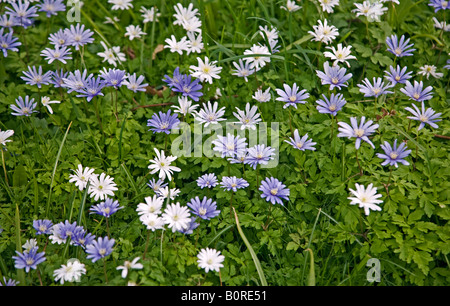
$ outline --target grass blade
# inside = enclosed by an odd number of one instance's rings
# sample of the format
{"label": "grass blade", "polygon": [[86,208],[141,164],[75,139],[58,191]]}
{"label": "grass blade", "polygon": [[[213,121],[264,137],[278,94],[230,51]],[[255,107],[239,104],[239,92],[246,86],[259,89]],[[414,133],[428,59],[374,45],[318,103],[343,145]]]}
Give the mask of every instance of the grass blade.
{"label": "grass blade", "polygon": [[[22,252],[21,232],[20,223],[20,214],[19,207],[16,203],[15,218],[15,225],[16,245],[16,251],[18,252]],[[24,286],[26,285],[25,278],[25,271],[22,269],[17,269],[17,281],[18,281],[20,285]]]}
{"label": "grass blade", "polygon": [[70,128],[72,124],[72,122],[70,122],[59,148],[55,163],[52,174],[50,187],[49,189],[49,193],[46,210],[46,217],[48,217],[49,208],[51,199],[52,191],[53,184],[57,166],[62,150]]}
{"label": "grass blade", "polygon": [[239,222],[237,214],[233,206],[233,210],[235,217],[237,228],[240,235],[248,249],[252,257],[254,263],[256,267],[261,283],[262,286],[268,286],[262,267],[258,258],[251,245],[243,232]]}
{"label": "grass blade", "polygon": [[314,262],[314,258],[313,251],[309,248],[307,249],[305,249],[305,251],[309,251],[310,255],[310,269],[307,281],[307,285],[310,286],[315,286],[315,273]]}

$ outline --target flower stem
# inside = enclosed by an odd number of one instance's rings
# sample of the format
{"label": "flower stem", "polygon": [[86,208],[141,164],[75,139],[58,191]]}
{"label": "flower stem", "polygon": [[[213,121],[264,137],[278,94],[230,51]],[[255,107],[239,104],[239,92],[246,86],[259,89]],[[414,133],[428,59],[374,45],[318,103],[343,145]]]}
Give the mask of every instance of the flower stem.
{"label": "flower stem", "polygon": [[145,249],[143,255],[143,260],[145,260],[146,254],[148,249],[150,234],[150,230],[148,230],[146,242]]}
{"label": "flower stem", "polygon": [[7,186],[9,186],[9,184],[7,174],[6,168],[5,164],[4,153],[2,148],[0,148],[2,157],[2,163],[4,171],[5,179]]}
{"label": "flower stem", "polygon": [[360,177],[361,176],[363,175],[363,171],[361,166],[360,163],[359,159],[358,158],[358,150],[356,150],[355,153],[356,159],[359,169],[360,172],[359,173]]}
{"label": "flower stem", "polygon": [[108,283],[108,281],[106,269],[106,260],[104,257],[103,262],[103,267],[105,279],[105,283]]}

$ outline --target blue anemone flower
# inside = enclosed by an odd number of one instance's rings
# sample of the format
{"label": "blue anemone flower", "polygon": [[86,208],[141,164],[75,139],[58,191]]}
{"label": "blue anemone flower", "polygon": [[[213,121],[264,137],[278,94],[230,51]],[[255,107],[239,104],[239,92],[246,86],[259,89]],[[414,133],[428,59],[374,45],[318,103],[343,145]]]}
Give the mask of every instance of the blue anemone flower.
{"label": "blue anemone flower", "polygon": [[121,206],[120,206],[119,202],[110,198],[106,198],[105,201],[93,206],[89,209],[92,213],[90,214],[95,213],[104,217],[108,218],[119,210],[125,207]]}
{"label": "blue anemone flower", "polygon": [[24,251],[23,253],[16,251],[17,256],[15,256],[11,257],[15,260],[15,268],[18,269],[24,269],[27,273],[32,269],[36,269],[38,264],[42,263],[46,260],[45,253],[46,252],[43,252],[37,253],[38,247],[33,247],[32,249],[28,251]]}
{"label": "blue anemone flower", "polygon": [[412,52],[416,50],[411,48],[415,45],[413,44],[408,44],[410,40],[408,37],[406,40],[404,35],[400,36],[400,41],[395,33],[389,37],[386,38],[386,43],[388,46],[387,51],[391,52],[393,54],[397,57],[412,56]]}
{"label": "blue anemone flower", "polygon": [[100,259],[104,258],[111,254],[113,250],[113,247],[115,243],[115,239],[110,239],[107,237],[99,237],[99,238],[86,246],[87,259],[91,259],[93,263]]}
{"label": "blue anemone flower", "polygon": [[179,126],[180,121],[177,114],[171,114],[171,110],[169,109],[167,113],[162,113],[164,112],[160,111],[159,114],[155,113],[153,114],[151,119],[148,119],[147,126],[153,127],[148,130],[150,130],[156,133],[160,133],[163,132],[167,134],[170,134],[171,130],[174,129],[178,129],[178,124]]}
{"label": "blue anemone flower", "polygon": [[217,216],[220,214],[220,210],[217,210],[217,207],[216,202],[211,199],[206,197],[205,195],[201,201],[197,195],[196,197],[190,200],[187,204],[187,205],[191,210],[194,215],[196,215],[202,219],[207,220],[208,220]]}
{"label": "blue anemone flower", "polygon": [[321,113],[327,113],[333,115],[331,116],[336,116],[337,112],[342,109],[342,107],[346,104],[346,100],[341,93],[336,94],[332,93],[329,100],[323,93],[322,95],[324,100],[319,99],[315,102],[318,104],[316,107],[320,114]]}
{"label": "blue anemone flower", "polygon": [[404,165],[409,165],[409,162],[403,159],[408,156],[411,152],[411,150],[407,150],[406,144],[403,141],[397,148],[397,139],[395,139],[392,147],[386,140],[380,147],[384,150],[384,154],[380,153],[375,154],[382,159],[386,159],[380,164],[383,166],[388,165],[392,166],[393,164],[398,169],[398,163],[402,163]]}
{"label": "blue anemone flower", "polygon": [[340,68],[338,65],[330,67],[329,63],[325,61],[324,66],[324,72],[316,70],[316,74],[321,80],[322,85],[330,85],[330,91],[336,87],[340,90],[342,86],[343,87],[349,86],[345,83],[352,77],[352,73],[346,74],[346,68]]}
{"label": "blue anemone flower", "polygon": [[21,42],[19,42],[17,37],[13,36],[13,30],[8,33],[3,33],[5,28],[1,28],[0,31],[0,51],[2,51],[5,58],[8,54],[8,50],[15,52],[18,52],[19,50],[17,47],[21,45]]}
{"label": "blue anemone flower", "polygon": [[36,231],[36,235],[49,234],[53,233],[52,232],[52,228],[53,224],[51,220],[45,219],[39,219],[33,221],[33,227]]}
{"label": "blue anemone flower", "polygon": [[265,200],[274,204],[278,203],[279,204],[284,205],[282,200],[289,200],[290,190],[281,182],[277,178],[270,177],[262,181],[259,190],[262,191],[261,197],[267,199]]}
{"label": "blue anemone flower", "polygon": [[12,115],[17,116],[31,116],[31,114],[37,112],[35,109],[37,105],[37,102],[34,102],[34,98],[29,99],[29,95],[25,96],[25,100],[20,96],[15,100],[17,105],[10,105],[10,107],[13,111]]}

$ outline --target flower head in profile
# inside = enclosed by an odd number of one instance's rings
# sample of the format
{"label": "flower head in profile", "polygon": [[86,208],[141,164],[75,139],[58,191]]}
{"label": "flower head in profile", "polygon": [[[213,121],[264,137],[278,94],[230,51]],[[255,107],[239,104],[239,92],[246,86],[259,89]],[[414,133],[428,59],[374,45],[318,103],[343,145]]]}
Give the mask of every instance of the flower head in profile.
{"label": "flower head in profile", "polygon": [[218,181],[216,175],[213,173],[209,173],[201,176],[197,179],[197,184],[201,189],[206,188],[211,188],[215,187],[218,183]]}
{"label": "flower head in profile", "polygon": [[142,75],[141,74],[138,78],[135,73],[131,74],[128,74],[127,78],[123,82],[123,86],[124,84],[127,88],[135,93],[139,91],[141,92],[145,92],[148,85],[147,83],[143,83],[145,79],[146,78]]}
{"label": "flower head in profile", "polygon": [[355,196],[347,198],[352,201],[349,203],[352,205],[359,205],[359,207],[364,209],[366,215],[370,215],[370,210],[377,211],[383,210],[377,205],[383,202],[382,200],[378,200],[382,195],[377,193],[377,188],[371,183],[366,187],[357,183],[355,183],[356,190],[350,189],[348,190]]}
{"label": "flower head in profile", "polygon": [[36,66],[28,66],[28,71],[23,72],[24,76],[20,78],[25,81],[27,85],[35,85],[39,88],[41,88],[43,84],[44,85],[49,85],[50,81],[51,81],[52,71],[47,71],[49,72],[43,73],[42,65],[41,67],[40,65],[37,69]]}
{"label": "flower head in profile", "polygon": [[409,116],[406,118],[413,120],[419,121],[420,123],[418,127],[418,130],[420,130],[427,124],[431,126],[433,128],[438,128],[438,125],[434,122],[438,122],[442,120],[440,119],[441,113],[437,113],[431,108],[429,108],[425,109],[425,105],[423,101],[422,100],[421,109],[420,109],[414,104],[412,104],[413,108],[409,107],[404,108],[408,111],[414,116]]}
{"label": "flower head in profile", "polygon": [[365,116],[362,116],[359,125],[355,117],[350,118],[351,125],[344,122],[338,122],[339,128],[339,132],[340,132],[337,136],[339,137],[356,138],[355,144],[355,148],[358,150],[360,146],[362,140],[370,144],[374,148],[375,148],[374,144],[370,140],[368,137],[369,136],[376,131],[375,130],[380,126],[377,124],[373,124],[373,120],[366,121]]}
{"label": "flower head in profile", "polygon": [[187,205],[191,210],[192,213],[200,218],[205,220],[209,220],[219,215],[221,211],[217,209],[217,205],[216,202],[211,199],[206,197],[206,196],[201,200],[197,195],[196,197],[191,199],[187,204]]}
{"label": "flower head in profile", "polygon": [[4,27],[0,28],[0,52],[1,50],[3,52],[3,56],[6,57],[8,56],[8,52],[9,50],[13,52],[18,52],[19,50],[20,49],[16,48],[23,44],[20,42],[18,37],[13,36],[13,31],[9,30],[11,31],[8,33],[3,33],[4,31]]}
{"label": "flower head in profile", "polygon": [[289,140],[285,140],[285,142],[289,144],[296,149],[303,151],[307,150],[311,150],[313,151],[317,149],[313,146],[316,145],[316,142],[313,142],[312,139],[308,139],[308,134],[306,134],[302,137],[300,137],[298,129],[297,128],[294,132],[294,137],[289,137]]}
{"label": "flower head in profile", "polygon": [[382,78],[375,78],[374,76],[373,81],[373,85],[366,77],[363,81],[362,80],[363,84],[358,84],[356,85],[360,88],[360,92],[364,94],[364,97],[379,97],[377,96],[388,94],[393,92],[388,90],[388,89],[392,87],[392,84],[387,84],[385,85]]}
{"label": "flower head in profile", "polygon": [[244,63],[243,59],[239,59],[238,64],[237,62],[233,62],[233,64],[236,69],[234,70],[233,71],[232,75],[235,75],[239,77],[243,77],[246,82],[248,82],[248,77],[254,73],[256,69],[250,68],[250,63],[249,61],[245,61]]}
{"label": "flower head in profile", "polygon": [[327,45],[335,39],[339,34],[338,30],[335,26],[331,25],[328,25],[328,21],[326,18],[324,21],[318,20],[318,25],[314,25],[313,27],[314,31],[309,31],[307,32],[313,36],[313,41],[318,41],[326,44]]}
{"label": "flower head in profile", "polygon": [[444,74],[436,71],[437,67],[433,65],[424,65],[419,68],[418,74],[420,75],[424,75],[428,80],[430,76],[431,76],[435,78],[441,78],[443,75]]}
{"label": "flower head in profile", "polygon": [[392,66],[389,67],[389,72],[385,71],[386,74],[385,78],[389,81],[390,81],[392,85],[396,85],[398,83],[404,84],[409,79],[413,76],[411,76],[412,72],[411,71],[407,72],[407,68],[406,66],[402,68],[398,65],[397,65],[396,69]]}
{"label": "flower head in profile", "polygon": [[64,284],[64,282],[78,282],[81,280],[81,276],[85,274],[86,273],[85,264],[81,263],[78,259],[69,259],[66,265],[63,264],[59,269],[54,270],[53,275],[55,282],[60,281],[60,284]]}
{"label": "flower head in profile", "polygon": [[72,59],[71,55],[71,51],[68,47],[64,46],[59,47],[57,45],[54,49],[50,48],[47,48],[42,51],[41,54],[50,65],[53,61],[57,60],[63,63],[63,64],[67,64],[66,60],[71,59]]}
{"label": "flower head in profile", "polygon": [[362,3],[354,3],[354,4],[357,8],[353,10],[352,11],[352,12],[356,12],[356,16],[365,16],[369,22],[376,21],[380,21],[380,17],[389,9],[385,7],[384,8],[383,3],[376,1],[365,1]]}
{"label": "flower head in profile", "polygon": [[174,111],[175,113],[179,113],[185,116],[194,112],[199,105],[195,104],[193,105],[191,100],[189,99],[185,96],[179,96],[178,99],[178,103],[180,104],[172,106],[175,110]]}
{"label": "flower head in profile", "polygon": [[405,87],[399,90],[411,99],[416,101],[421,102],[428,100],[429,100],[433,97],[432,93],[433,87],[428,85],[425,89],[422,81],[418,82],[416,81],[412,84],[408,81],[405,82]]}
{"label": "flower head in profile", "polygon": [[145,225],[148,230],[155,231],[161,229],[163,229],[165,224],[163,218],[157,214],[149,213],[145,213],[147,214],[142,214],[139,218],[139,219],[143,225]]}
{"label": "flower head in profile", "polygon": [[348,60],[355,59],[357,58],[351,54],[351,50],[349,50],[353,47],[351,46],[342,47],[342,43],[339,43],[336,48],[332,46],[327,46],[326,49],[329,49],[333,52],[326,51],[323,53],[325,57],[327,57],[333,60],[333,66],[335,66],[339,63],[345,63],[349,68],[350,66]]}
{"label": "flower head in profile", "polygon": [[153,114],[151,119],[148,119],[147,126],[152,127],[149,129],[155,133],[163,133],[170,134],[172,129],[178,129],[178,124],[179,126],[180,121],[177,114],[171,114],[171,110],[169,109],[166,114],[161,111],[160,110],[159,114],[155,113]]}
{"label": "flower head in profile", "polygon": [[12,137],[10,136],[14,135],[14,130],[10,130],[2,131],[0,129],[0,144],[6,147],[6,143],[8,142],[12,142],[12,140],[7,138]]}
{"label": "flower head in profile", "polygon": [[323,11],[329,13],[333,13],[334,11],[334,6],[338,6],[339,4],[339,0],[319,0],[319,4],[321,5]]}
{"label": "flower head in profile", "polygon": [[283,108],[287,108],[288,106],[292,106],[297,109],[297,104],[305,104],[306,102],[307,101],[304,101],[310,97],[309,93],[307,93],[305,89],[301,90],[299,88],[296,83],[294,83],[291,88],[288,84],[283,84],[284,90],[280,89],[276,89],[277,94],[280,96],[275,99],[279,101],[285,102]]}
{"label": "flower head in profile", "polygon": [[41,98],[41,102],[43,106],[45,106],[50,114],[53,114],[53,110],[50,104],[57,104],[61,103],[61,101],[53,100],[46,96],[44,96]]}
{"label": "flower head in profile", "polygon": [[397,148],[397,139],[395,139],[393,145],[389,144],[386,140],[381,146],[385,153],[377,153],[376,155],[380,158],[385,160],[380,164],[383,166],[390,165],[390,166],[394,165],[398,169],[398,163],[405,165],[410,165],[404,158],[408,156],[411,152],[411,150],[407,150],[406,143],[402,142]]}
{"label": "flower head in profile", "polygon": [[175,204],[169,204],[164,211],[162,215],[164,222],[168,227],[172,229],[172,232],[178,231],[187,228],[191,220],[190,212],[187,206],[181,206],[179,202]]}
{"label": "flower head in profile", "polygon": [[435,13],[442,9],[443,10],[445,10],[450,9],[450,4],[448,1],[440,0],[430,0],[428,5],[434,8],[434,11]]}
{"label": "flower head in profile", "polygon": [[393,54],[397,57],[412,56],[412,52],[416,50],[417,49],[412,49],[412,48],[414,44],[408,44],[410,40],[409,38],[405,38],[405,37],[406,36],[402,35],[399,40],[397,36],[398,35],[394,34],[386,38],[386,43],[388,47],[387,50],[388,51]]}
{"label": "flower head in profile", "polygon": [[172,178],[172,174],[175,170],[175,172],[179,172],[182,170],[181,169],[175,166],[171,166],[171,163],[175,161],[178,158],[175,156],[165,156],[165,152],[163,150],[159,151],[155,148],[154,149],[156,155],[155,159],[151,160],[150,161],[151,164],[147,167],[152,171],[149,173],[153,174],[157,172],[159,172],[159,178],[163,180],[165,180],[166,176],[170,181]]}
{"label": "flower head in profile", "polygon": [[211,84],[212,84],[213,78],[216,79],[220,79],[219,75],[222,69],[223,68],[216,65],[217,61],[210,61],[208,57],[204,57],[204,61],[199,57],[197,57],[198,64],[197,66],[193,65],[190,66],[191,71],[190,71],[192,76],[198,78],[202,82],[206,81]]}
{"label": "flower head in profile", "polygon": [[121,276],[122,278],[126,278],[130,269],[143,269],[143,265],[140,263],[137,262],[140,260],[140,257],[136,257],[131,261],[125,260],[123,265],[116,268],[118,270],[122,270]]}
{"label": "flower head in profile", "polygon": [[18,269],[24,269],[27,273],[32,269],[37,269],[37,265],[45,261],[46,260],[45,253],[46,252],[42,252],[38,253],[38,247],[34,247],[29,250],[27,250],[23,251],[23,253],[16,251],[17,256],[15,256],[11,257],[15,260],[15,268]]}
{"label": "flower head in profile", "polygon": [[143,6],[141,6],[140,11],[142,14],[141,16],[144,18],[143,23],[156,22],[160,21],[157,19],[160,17],[161,13],[158,12],[158,8],[154,7],[152,7],[148,9]]}
{"label": "flower head in profile", "polygon": [[113,5],[111,8],[113,10],[127,10],[131,8],[133,8],[132,0],[108,0],[108,3],[114,4]]}
{"label": "flower head in profile", "polygon": [[266,90],[258,89],[252,96],[252,98],[261,103],[267,102],[271,100],[270,86]]}
{"label": "flower head in profile", "polygon": [[101,173],[100,176],[96,175],[92,175],[90,178],[90,183],[88,191],[92,199],[93,196],[95,201],[100,200],[105,200],[109,196],[114,196],[114,191],[118,190],[116,183],[114,183],[114,178],[109,176],[104,173]]}
{"label": "flower head in profile", "polygon": [[219,272],[220,268],[224,267],[223,266],[223,262],[225,258],[221,253],[221,252],[214,249],[206,248],[201,250],[197,256],[198,260],[197,261],[200,268],[204,269],[207,274],[210,270],[211,271]]}
{"label": "flower head in profile", "polygon": [[241,189],[249,186],[249,184],[246,180],[242,178],[238,178],[235,176],[229,176],[231,177],[224,176],[222,179],[221,184],[220,182],[221,187],[228,191],[232,190],[232,191],[236,192],[238,190],[236,189]]}
{"label": "flower head in profile", "polygon": [[35,110],[36,106],[37,106],[37,102],[34,102],[34,98],[29,99],[29,96],[25,96],[25,100],[20,96],[15,100],[17,105],[10,105],[10,107],[13,111],[11,114],[14,116],[31,116],[32,113],[36,113],[39,112]]}
{"label": "flower head in profile", "polygon": [[91,259],[91,260],[94,264],[96,261],[106,257],[112,253],[114,244],[115,244],[115,239],[110,239],[107,237],[99,237],[98,239],[93,241],[93,242],[86,246],[87,259]]}
{"label": "flower head in profile", "polygon": [[237,124],[241,125],[241,130],[243,130],[247,128],[250,129],[254,130],[256,129],[256,125],[262,120],[259,113],[257,113],[258,108],[257,106],[253,106],[251,107],[250,103],[246,103],[245,110],[240,110],[237,106],[236,108],[237,112],[233,112],[233,115],[239,120]]}
{"label": "flower head in profile", "polygon": [[126,59],[125,54],[120,51],[121,50],[119,46],[108,47],[105,43],[105,42],[101,41],[100,43],[104,49],[104,51],[102,52],[98,52],[97,55],[103,58],[103,62],[107,61],[107,62],[115,67],[116,67],[118,62],[119,63],[126,61]]}
{"label": "flower head in profile", "polygon": [[270,177],[262,181],[259,190],[262,192],[261,197],[266,199],[266,201],[270,202],[274,205],[277,203],[281,205],[284,205],[282,200],[289,200],[290,190],[281,182],[277,178]]}
{"label": "flower head in profile", "polygon": [[321,80],[321,85],[330,85],[330,91],[336,87],[340,90],[342,86],[343,87],[349,86],[345,83],[352,77],[352,73],[346,74],[346,69],[338,66],[334,66],[330,67],[329,63],[325,61],[324,66],[324,72],[316,70],[316,74]]}
{"label": "flower head in profile", "polygon": [[297,11],[302,7],[298,5],[297,5],[294,0],[287,0],[286,5],[287,6],[280,6],[280,8],[289,12],[290,13]]}
{"label": "flower head in profile", "polygon": [[108,218],[119,210],[125,208],[122,206],[120,206],[119,202],[110,198],[106,198],[104,201],[91,207],[90,209],[91,213],[95,213],[104,217]]}

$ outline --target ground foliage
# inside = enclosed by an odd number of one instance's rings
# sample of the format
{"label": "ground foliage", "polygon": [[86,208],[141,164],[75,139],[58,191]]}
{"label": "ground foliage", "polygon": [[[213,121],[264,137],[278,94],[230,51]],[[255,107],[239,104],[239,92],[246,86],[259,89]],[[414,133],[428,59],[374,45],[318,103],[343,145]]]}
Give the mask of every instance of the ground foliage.
{"label": "ground foliage", "polygon": [[[104,96],[95,97],[100,108],[101,127],[92,103],[54,87],[27,85],[20,77],[29,65],[42,65],[45,71],[57,69],[59,63],[48,64],[39,53],[49,45],[47,35],[70,25],[63,11],[49,19],[41,12],[34,25],[17,35],[27,46],[0,58],[0,129],[16,131],[4,152],[7,177],[0,175],[0,233],[1,275],[28,285],[56,285],[52,273],[70,258],[77,258],[86,265],[87,272],[76,285],[104,285],[106,273],[110,285],[126,285],[128,280],[143,285],[262,285],[262,279],[256,268],[260,265],[268,285],[306,285],[311,279],[311,260],[313,254],[315,285],[368,285],[366,262],[373,257],[381,262],[381,285],[448,285],[450,281],[448,255],[450,251],[448,138],[450,127],[448,123],[448,71],[444,68],[450,50],[448,32],[434,28],[433,16],[445,21],[445,10],[434,11],[427,1],[401,0],[399,5],[384,4],[388,9],[378,22],[368,22],[365,16],[355,16],[353,1],[341,1],[332,13],[323,12],[317,1],[300,1],[301,9],[291,13],[279,8],[286,3],[278,1],[192,1],[200,14],[205,47],[201,54],[178,55],[160,47],[172,35],[183,37],[184,29],[173,25],[174,1],[133,1],[134,9],[111,11],[111,4],[96,0],[84,2],[80,21],[95,32],[95,41],[84,48],[84,64],[76,51],[64,67],[69,72],[84,66],[93,74],[108,66],[96,53],[103,51],[100,41],[105,40],[112,46],[120,46],[127,60],[117,67],[144,77],[150,88],[145,92],[134,93],[122,87],[118,92],[118,121],[114,115],[114,91],[104,90]],[[197,65],[197,56],[207,56],[223,68],[219,78],[211,84],[203,83],[201,102],[210,100],[226,107],[225,117],[232,121],[235,107],[244,108],[247,102],[257,105],[264,121],[280,123],[279,164],[273,168],[254,168],[230,163],[219,157],[178,157],[175,164],[183,170],[174,174],[170,186],[181,190],[176,200],[184,205],[195,196],[208,196],[216,201],[222,214],[208,222],[203,220],[191,236],[169,231],[148,231],[139,220],[135,207],[154,192],[146,184],[158,175],[149,174],[149,160],[154,158],[154,147],[162,150],[180,135],[153,134],[146,125],[153,113],[168,110],[171,105],[147,107],[152,104],[177,103],[177,97],[162,80],[165,74],[172,75],[176,67],[187,74],[191,65]],[[116,242],[112,255],[93,264],[80,247],[48,243],[45,236],[35,236],[32,220],[48,218],[55,223],[67,220],[76,221],[98,237],[107,235],[105,219],[88,211],[95,202],[69,182],[69,176],[79,163],[113,176],[118,187],[114,197],[124,207],[109,219],[109,231]],[[426,127],[418,131],[418,122],[407,119],[410,114],[404,109],[413,103],[396,86],[394,94],[365,98],[357,86],[364,78],[383,77],[389,66],[399,63],[413,73],[413,78],[433,87],[433,98],[425,103],[443,116],[438,128]],[[356,60],[351,60],[347,71],[353,74],[346,87],[338,91],[321,84],[315,70],[323,70],[325,44],[313,41],[308,33],[317,22],[325,19],[338,28],[340,34],[330,45],[351,45]],[[242,57],[243,51],[265,40],[257,33],[260,25],[278,28],[281,48],[268,65],[245,80],[232,75],[232,62]],[[380,125],[371,138],[375,149],[363,142],[358,152],[362,176],[356,160],[354,139],[336,137],[338,121],[350,122],[348,118],[363,116]],[[219,187],[200,189],[195,180],[204,173],[214,173],[219,177],[231,175],[245,178],[251,186],[234,193],[232,201],[243,233],[257,256],[256,262],[236,226],[236,220],[230,211],[231,193]],[[372,182],[382,196],[381,210],[367,216],[347,199],[356,183],[366,185]],[[54,114],[48,114],[43,107],[30,117],[12,117],[10,107],[18,97],[26,95],[39,99],[43,94],[63,102],[53,105]],[[37,238],[40,252],[45,247],[46,261],[27,273],[14,267],[13,256],[29,238]],[[277,177],[291,190],[289,200],[275,206],[261,198],[256,177]],[[380,146],[385,140],[391,143],[396,139],[406,142],[412,153],[408,156],[409,166],[381,166]],[[294,82],[311,94],[306,103],[287,108],[277,100],[275,89]],[[197,266],[197,253],[205,247],[218,249],[226,257],[221,272],[206,273]],[[139,11],[141,5],[159,8],[159,21],[144,24],[144,38],[131,40],[124,36],[126,25],[143,23]],[[348,102],[335,118],[317,111],[315,101],[331,92],[341,92]],[[405,35],[414,43],[414,56],[397,58],[387,51],[385,39],[392,34]],[[293,128],[310,136],[316,143],[316,151],[299,151],[283,141],[291,137]],[[139,256],[144,269],[130,271],[125,280],[116,267]],[[434,64],[445,76],[426,78],[416,73],[425,64]],[[251,98],[259,87],[271,89],[272,99],[264,104]],[[106,16],[121,19],[115,24],[104,24]],[[193,116],[186,116],[185,121],[193,126]]]}

